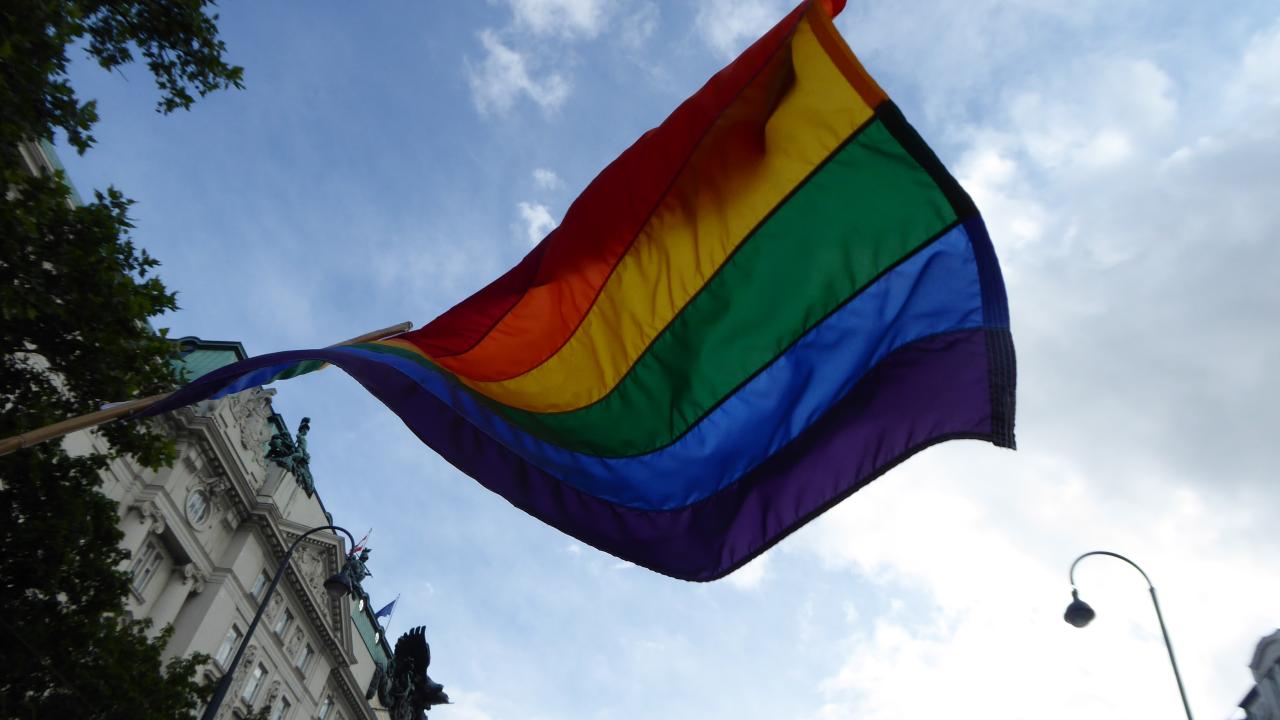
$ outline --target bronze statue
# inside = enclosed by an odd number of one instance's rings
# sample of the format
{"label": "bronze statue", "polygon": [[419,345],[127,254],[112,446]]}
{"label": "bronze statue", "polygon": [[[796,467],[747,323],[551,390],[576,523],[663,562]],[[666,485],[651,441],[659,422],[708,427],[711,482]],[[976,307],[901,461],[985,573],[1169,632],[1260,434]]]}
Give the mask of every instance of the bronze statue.
{"label": "bronze statue", "polygon": [[299,426],[296,441],[286,430],[273,435],[269,442],[266,457],[279,466],[292,473],[298,483],[310,497],[314,492],[314,480],[309,467],[309,456],[306,437],[309,431],[310,421],[308,417],[304,417]]}
{"label": "bronze statue", "polygon": [[353,553],[349,554],[339,572],[341,576],[345,577],[353,598],[365,597],[365,593],[361,585],[361,580],[372,575],[366,566],[371,550],[365,547],[358,556]]}
{"label": "bronze statue", "polygon": [[427,672],[430,661],[430,648],[425,638],[425,627],[419,626],[403,634],[396,642],[394,653],[378,690],[379,701],[388,709],[393,720],[425,720],[427,710],[436,705],[449,703],[448,695],[444,692],[442,684],[432,681]]}
{"label": "bronze statue", "polygon": [[354,554],[348,559],[348,563],[351,568],[350,578],[354,584],[359,584],[366,577],[372,576],[367,567],[367,563],[371,550],[365,547],[357,558]]}

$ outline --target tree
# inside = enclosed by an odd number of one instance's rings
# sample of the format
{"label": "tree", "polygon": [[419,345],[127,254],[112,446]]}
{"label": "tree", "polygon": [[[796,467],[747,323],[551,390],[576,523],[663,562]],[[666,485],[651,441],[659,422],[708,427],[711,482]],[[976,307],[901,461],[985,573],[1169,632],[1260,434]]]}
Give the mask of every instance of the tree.
{"label": "tree", "polygon": [[[62,173],[31,173],[18,150],[22,143],[52,141],[57,130],[82,154],[93,144],[94,102],[78,99],[67,77],[68,50],[78,44],[107,71],[129,63],[138,55],[151,71],[161,95],[156,110],[165,113],[190,107],[196,97],[218,89],[242,87],[242,68],[226,64],[209,0],[11,0],[0,9],[0,437],[6,437],[96,409],[100,404],[163,392],[174,385],[171,344],[147,320],[175,306],[175,298],[153,274],[158,262],[130,241],[129,201],[116,189],[96,193],[93,202],[76,206]],[[98,492],[100,474],[113,455],[128,455],[141,465],[156,469],[173,461],[173,444],[144,423],[117,423],[101,429],[112,451],[73,458],[52,442],[0,458],[0,548],[0,718],[173,718],[191,714],[209,690],[195,678],[204,656],[161,662],[167,634],[149,639],[146,622],[131,620],[124,611],[130,578],[118,568],[128,555],[120,548],[116,504]]]}

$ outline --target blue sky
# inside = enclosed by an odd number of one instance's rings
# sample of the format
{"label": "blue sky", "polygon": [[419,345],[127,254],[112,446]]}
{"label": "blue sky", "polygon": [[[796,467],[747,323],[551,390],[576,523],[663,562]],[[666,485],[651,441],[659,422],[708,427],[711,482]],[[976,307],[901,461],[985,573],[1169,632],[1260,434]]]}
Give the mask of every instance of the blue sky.
{"label": "blue sky", "polygon": [[[951,442],[914,458],[726,580],[704,586],[677,582],[620,562],[537,523],[446,465],[338,370],[280,384],[274,405],[294,423],[309,415],[316,482],[337,520],[359,534],[373,525],[370,590],[379,604],[403,593],[390,632],[425,623],[435,651],[432,672],[458,701],[433,718],[979,718],[1176,717],[1181,711],[1146,593],[1136,573],[1101,558],[1083,563],[1077,579],[1100,618],[1083,632],[1062,623],[1070,559],[1095,547],[1125,552],[1146,567],[1158,586],[1194,708],[1201,717],[1227,718],[1251,682],[1244,666],[1257,639],[1280,624],[1276,487],[1280,287],[1274,280],[1280,256],[1280,12],[1272,2],[1193,3],[1147,0],[853,0],[837,24],[875,76],[979,202],[1006,271],[1020,363],[1019,452]],[[99,145],[82,157],[61,153],[82,194],[113,183],[136,200],[137,241],[156,256],[183,309],[160,321],[175,334],[242,341],[251,353],[318,346],[407,319],[423,324],[521,258],[597,171],[788,9],[782,1],[493,0],[487,2],[223,3],[221,24],[231,60],[246,67],[246,90],[205,97],[192,112],[162,118],[144,68],[108,74],[82,61],[72,71],[82,95],[100,100]]]}

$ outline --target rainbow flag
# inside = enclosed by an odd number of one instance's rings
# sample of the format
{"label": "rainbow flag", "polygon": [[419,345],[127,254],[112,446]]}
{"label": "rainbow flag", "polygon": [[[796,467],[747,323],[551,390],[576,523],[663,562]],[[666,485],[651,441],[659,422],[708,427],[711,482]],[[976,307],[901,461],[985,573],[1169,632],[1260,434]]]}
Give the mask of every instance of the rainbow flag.
{"label": "rainbow flag", "polygon": [[342,368],[398,414],[414,433],[451,463],[516,506],[590,545],[663,574],[706,581],[728,573],[912,454],[939,441],[969,437],[1012,448],[1015,368],[1004,286],[990,240],[975,205],[851,52],[831,23],[842,2],[804,2],[601,172],[568,210],[562,223],[514,268],[422,328],[378,342],[265,355],[214,371],[181,390],[155,412],[243,390],[298,371],[299,363],[324,361]]}

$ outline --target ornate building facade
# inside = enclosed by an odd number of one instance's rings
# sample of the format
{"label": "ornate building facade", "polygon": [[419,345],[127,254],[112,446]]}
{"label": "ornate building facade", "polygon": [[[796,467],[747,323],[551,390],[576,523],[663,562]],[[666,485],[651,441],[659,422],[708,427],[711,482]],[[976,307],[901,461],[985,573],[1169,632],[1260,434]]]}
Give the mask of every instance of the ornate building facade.
{"label": "ornate building facade", "polygon": [[[306,418],[296,437],[271,405],[272,389],[254,388],[222,399],[198,403],[153,420],[177,442],[177,460],[171,467],[153,472],[121,457],[110,462],[99,489],[117,503],[123,548],[131,554],[122,568],[132,578],[128,610],[136,618],[150,619],[155,635],[172,626],[165,654],[174,658],[200,652],[213,658],[203,672],[213,681],[226,673],[289,547],[310,529],[335,523],[316,492],[305,444]],[[324,588],[325,581],[345,566],[349,552],[343,536],[325,530],[306,537],[295,551],[236,669],[230,689],[216,716],[220,720],[263,714],[271,720],[348,720],[423,716],[428,704],[413,701],[402,680],[410,666],[397,669],[390,646],[358,581],[352,594],[335,599]],[[174,369],[187,380],[247,357],[240,343],[189,338],[178,340],[181,357]],[[20,154],[32,174],[63,169],[52,147],[44,142],[20,144]],[[100,437],[81,431],[62,439],[70,454],[106,450]],[[440,685],[431,682],[423,661],[415,690],[436,704],[448,701]],[[81,201],[72,185],[72,203]]]}
{"label": "ornate building facade", "polygon": [[[296,441],[270,403],[274,390],[255,388],[229,397],[188,407],[154,420],[177,441],[178,459],[173,466],[154,473],[123,458],[111,462],[100,489],[118,504],[132,586],[129,608],[135,617],[152,619],[154,632],[173,626],[166,653],[174,657],[202,651],[212,657],[207,676],[219,678],[228,668],[287,548],[307,530],[333,522],[311,481],[309,468],[267,457],[271,448]],[[348,551],[344,538],[326,530],[307,537],[294,554],[240,662],[217,718],[240,718],[265,710],[271,720],[358,720],[387,716],[371,687],[385,674],[390,651],[363,593],[332,599],[322,583],[342,568]],[[183,371],[192,377],[246,356],[239,343],[182,339]],[[86,451],[101,440],[81,431],[65,439],[68,452]]]}

